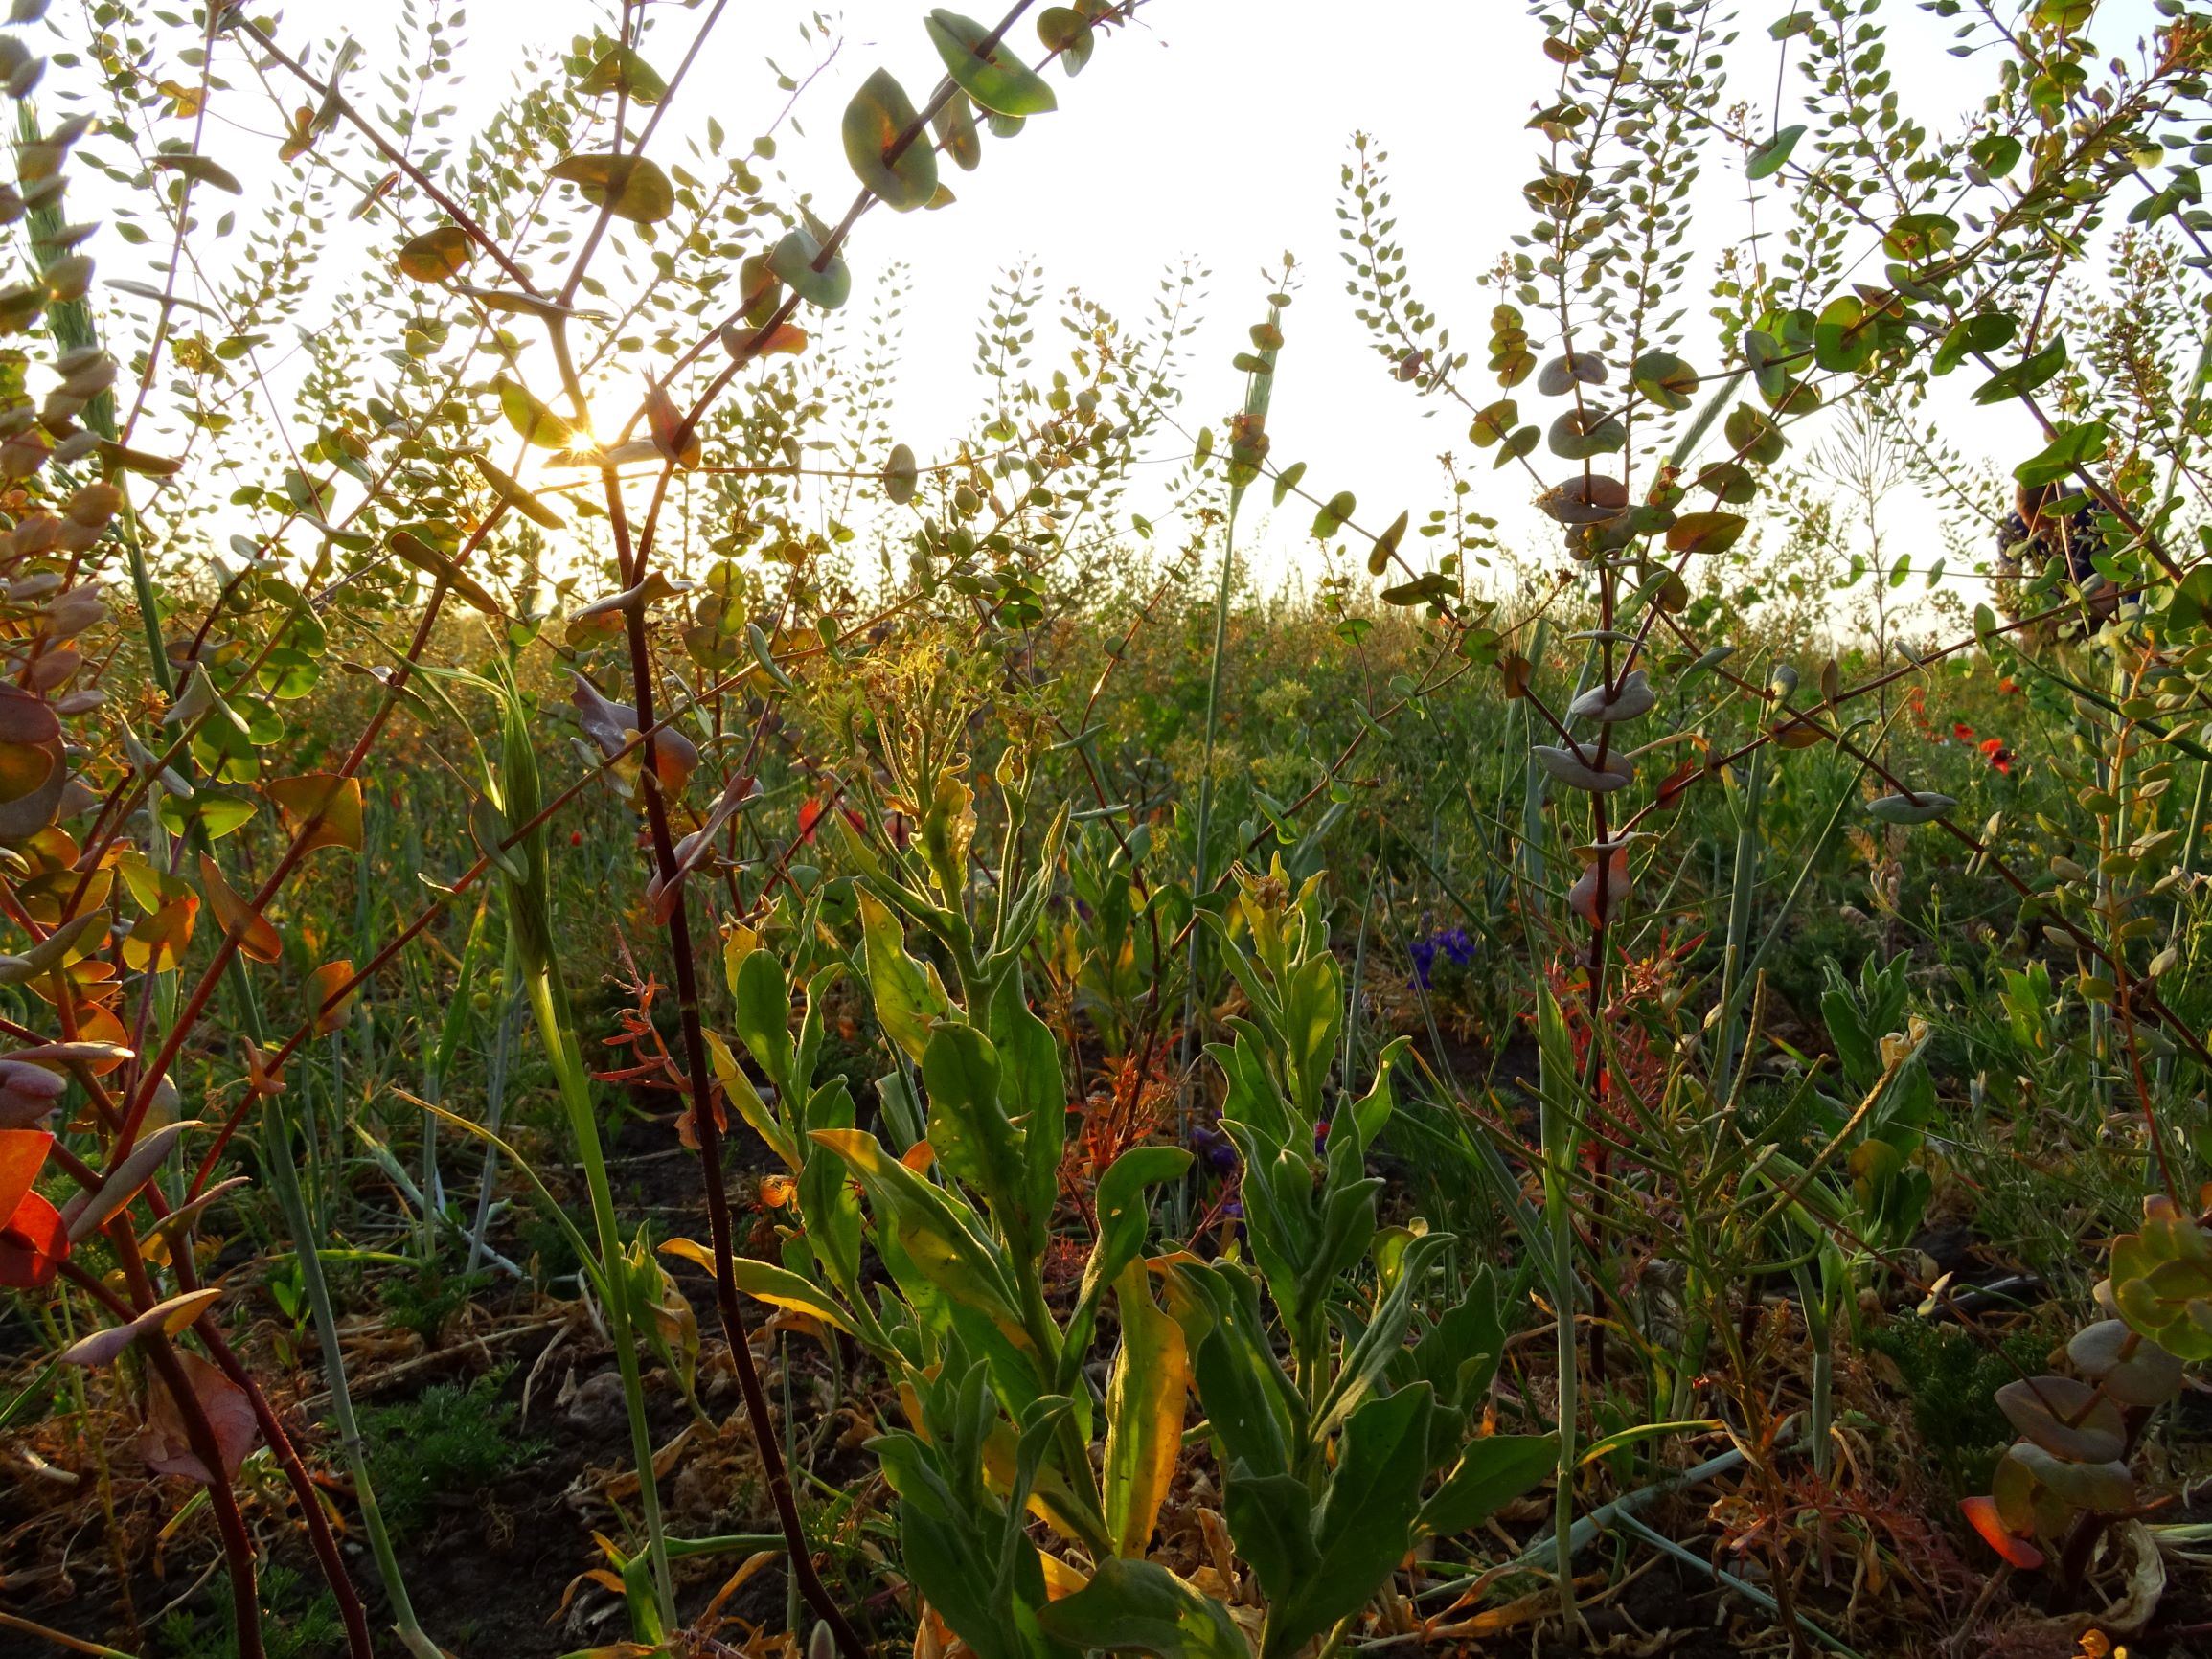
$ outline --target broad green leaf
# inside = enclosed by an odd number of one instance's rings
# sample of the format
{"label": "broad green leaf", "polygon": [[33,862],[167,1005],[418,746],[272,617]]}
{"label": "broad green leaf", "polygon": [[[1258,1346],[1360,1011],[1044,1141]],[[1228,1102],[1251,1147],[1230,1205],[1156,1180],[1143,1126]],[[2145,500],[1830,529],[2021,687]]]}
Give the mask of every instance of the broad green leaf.
{"label": "broad green leaf", "polygon": [[1779,171],[1789,161],[1796,145],[1808,129],[1802,125],[1794,125],[1780,129],[1754,147],[1748,154],[1745,167],[1745,178],[1754,181],[1764,179]]}
{"label": "broad green leaf", "polygon": [[1416,1384],[1395,1394],[1367,1400],[1346,1422],[1329,1486],[1311,1518],[1314,1553],[1311,1569],[1298,1574],[1287,1593],[1271,1593],[1260,1659],[1284,1659],[1368,1602],[1411,1547],[1413,1523],[1420,1509],[1420,1489],[1428,1469],[1428,1436],[1433,1402],[1427,1384]]}
{"label": "broad green leaf", "polygon": [[928,1047],[933,1022],[948,1015],[951,1007],[932,969],[913,958],[905,949],[903,927],[897,914],[863,888],[858,894],[866,971],[878,1020],[884,1032],[918,1064]]}
{"label": "broad green leaf", "polygon": [[658,72],[633,50],[626,46],[616,46],[603,56],[579,83],[579,90],[588,96],[597,97],[620,91],[627,93],[631,102],[643,106],[657,105],[666,96],[666,83]]}
{"label": "broad green leaf", "polygon": [[837,310],[851,294],[851,271],[840,256],[832,256],[822,270],[813,268],[821,254],[821,243],[810,231],[801,227],[786,234],[769,255],[768,265],[773,275],[810,304],[822,310]]}
{"label": "broad green leaf", "polygon": [[2065,365],[2067,358],[2065,343],[2063,336],[2052,339],[2050,344],[2020,362],[1999,372],[1975,390],[1973,397],[1976,403],[1987,405],[2002,402],[2033,392],[2056,375]]}
{"label": "broad green leaf", "polygon": [[986,56],[980,51],[990,32],[979,23],[945,9],[934,10],[926,20],[927,32],[953,80],[982,108],[1001,117],[1021,118],[1056,110],[1058,101],[1050,86],[1023,63],[1016,53],[1001,42]]}
{"label": "broad green leaf", "polygon": [[1559,1437],[1555,1434],[1481,1436],[1468,1443],[1450,1473],[1422,1507],[1416,1521],[1423,1534],[1448,1537],[1465,1534],[1481,1525],[1490,1515],[1535,1488],[1559,1466]]}
{"label": "broad green leaf", "polygon": [[[863,185],[896,211],[905,212],[928,203],[939,188],[934,150],[903,88],[886,70],[878,69],[864,82],[846,108],[841,127],[846,157]],[[915,133],[895,160],[888,159],[891,148],[913,128]]]}
{"label": "broad green leaf", "polygon": [[2062,424],[2046,448],[2015,467],[2015,477],[2021,486],[2033,489],[2054,483],[2103,457],[2110,429],[2103,420],[2091,420],[2074,424]]}
{"label": "broad green leaf", "polygon": [[1671,553],[1718,554],[1734,545],[1747,526],[1747,519],[1741,514],[1716,511],[1680,514],[1666,533],[1666,544]]}
{"label": "broad green leaf", "polygon": [[773,950],[754,949],[741,959],[732,989],[734,1002],[733,1022],[742,1041],[768,1079],[787,1101],[792,1092],[793,1045],[790,1031],[790,989],[783,966]]}
{"label": "broad green leaf", "polygon": [[1045,1632],[1078,1648],[1147,1654],[1153,1659],[1250,1659],[1250,1647],[1225,1606],[1155,1562],[1108,1557],[1084,1587],[1038,1610],[1038,1623]]}
{"label": "broad green leaf", "polygon": [[488,484],[521,513],[542,527],[550,529],[562,528],[564,521],[544,505],[540,499],[481,455],[471,453],[469,459]]}
{"label": "broad green leaf", "polygon": [[1042,1250],[1045,1240],[1037,1236],[1028,1201],[1021,1132],[1009,1120],[999,1094],[999,1064],[995,1048],[982,1033],[965,1024],[940,1023],[931,1034],[921,1062],[927,1102],[930,1143],[946,1171],[982,1192],[1013,1252],[1034,1256]]}

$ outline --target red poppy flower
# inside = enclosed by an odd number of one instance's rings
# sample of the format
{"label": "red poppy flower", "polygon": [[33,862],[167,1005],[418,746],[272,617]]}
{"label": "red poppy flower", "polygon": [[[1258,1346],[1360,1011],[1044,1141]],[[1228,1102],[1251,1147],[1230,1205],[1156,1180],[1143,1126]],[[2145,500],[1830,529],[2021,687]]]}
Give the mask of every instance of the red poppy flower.
{"label": "red poppy flower", "polygon": [[818,799],[810,798],[801,804],[798,810],[798,827],[800,840],[804,843],[810,843],[814,840],[819,820],[825,809],[825,803]]}
{"label": "red poppy flower", "polygon": [[1955,723],[1952,728],[1952,734],[1955,739],[1961,742],[1968,742],[1973,740],[1974,737],[1974,730],[1969,725],[1962,723]]}
{"label": "red poppy flower", "polygon": [[69,1251],[67,1232],[57,1210],[33,1187],[55,1138],[43,1130],[16,1129],[0,1131],[0,1215],[7,1216],[0,1224],[0,1286],[21,1289],[39,1289],[51,1282]]}
{"label": "red poppy flower", "polygon": [[569,840],[569,845],[573,848],[581,847],[582,840],[581,830],[572,830]]}
{"label": "red poppy flower", "polygon": [[1999,688],[2000,693],[2019,693],[2020,688],[2015,680],[2008,676],[2000,679]]}
{"label": "red poppy flower", "polygon": [[2012,756],[2001,739],[1993,738],[1982,741],[1979,745],[1980,752],[1986,757],[1993,767],[2001,773],[2009,775],[2011,770]]}

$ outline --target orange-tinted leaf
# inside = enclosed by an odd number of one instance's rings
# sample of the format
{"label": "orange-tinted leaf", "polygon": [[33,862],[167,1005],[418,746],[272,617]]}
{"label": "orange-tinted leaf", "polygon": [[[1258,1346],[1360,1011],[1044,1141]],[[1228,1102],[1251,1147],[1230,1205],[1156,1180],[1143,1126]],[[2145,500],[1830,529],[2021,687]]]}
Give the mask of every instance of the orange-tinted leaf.
{"label": "orange-tinted leaf", "polygon": [[0,1288],[37,1289],[52,1282],[70,1248],[60,1213],[39,1193],[33,1192],[21,1195],[8,1223],[0,1227]]}
{"label": "orange-tinted leaf", "polygon": [[[30,1193],[54,1142],[54,1135],[43,1130],[12,1129],[0,1131],[0,1217],[12,1217],[22,1199]],[[8,1220],[0,1220],[0,1225],[12,1224]]]}
{"label": "orange-tinted leaf", "polygon": [[357,988],[349,987],[354,971],[350,960],[337,960],[316,968],[308,977],[308,1000],[316,1035],[328,1034],[342,1028],[350,1017]]}
{"label": "orange-tinted leaf", "polygon": [[1702,774],[1703,767],[1700,761],[1682,761],[1658,786],[1656,805],[1661,810],[1669,810],[1676,807],[1689,786]]}
{"label": "orange-tinted leaf", "polygon": [[270,782],[265,791],[283,812],[287,828],[296,835],[312,821],[302,852],[310,852],[321,847],[336,846],[358,852],[362,846],[362,792],[358,779],[330,774],[311,774]]}
{"label": "orange-tinted leaf", "polygon": [[[188,1351],[179,1350],[174,1356],[183,1368],[193,1393],[215,1436],[224,1481],[234,1477],[259,1436],[249,1398],[210,1362]],[[192,1448],[180,1408],[158,1373],[149,1378],[147,1421],[139,1439],[139,1450],[148,1466],[159,1474],[179,1475],[211,1486],[215,1478]]]}
{"label": "orange-tinted leaf", "polygon": [[1974,1496],[1961,1501],[1961,1510],[1969,1522],[2000,1557],[2016,1567],[2029,1571],[2041,1566],[2045,1558],[2041,1551],[2032,1543],[2007,1531],[1992,1497]]}
{"label": "orange-tinted leaf", "polygon": [[664,385],[655,384],[650,387],[645,401],[645,411],[653,446],[662,458],[689,468],[697,466],[700,458],[700,444],[696,431],[683,433],[683,418]]}
{"label": "orange-tinted leaf", "polygon": [[249,906],[228,884],[211,857],[203,853],[199,861],[204,894],[217,920],[227,936],[236,937],[240,950],[251,959],[268,964],[282,957],[282,941],[272,923]]}
{"label": "orange-tinted leaf", "polygon": [[151,915],[140,920],[122,943],[125,965],[136,971],[166,972],[175,970],[192,937],[199,905],[198,896],[187,892],[169,900]]}

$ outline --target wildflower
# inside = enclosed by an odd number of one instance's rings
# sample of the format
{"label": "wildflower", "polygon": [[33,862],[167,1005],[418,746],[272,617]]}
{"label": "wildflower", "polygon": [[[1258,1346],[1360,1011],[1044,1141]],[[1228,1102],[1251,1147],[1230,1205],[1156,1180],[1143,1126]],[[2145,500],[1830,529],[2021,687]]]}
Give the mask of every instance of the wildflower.
{"label": "wildflower", "polygon": [[1964,723],[1955,723],[1952,728],[1952,735],[1955,739],[1963,743],[1973,741],[1975,734],[1973,728]]}
{"label": "wildflower", "polygon": [[1415,970],[1415,980],[1423,989],[1431,987],[1434,969],[1439,956],[1454,966],[1467,968],[1472,963],[1477,947],[1463,926],[1430,933],[1426,938],[1413,942],[1408,948]]}
{"label": "wildflower", "polygon": [[1989,764],[2001,774],[2011,775],[2013,755],[1999,739],[1993,738],[1983,740],[1978,748],[1988,761]]}
{"label": "wildflower", "polygon": [[569,841],[570,848],[576,848],[581,847],[582,840],[581,830],[572,830]]}
{"label": "wildflower", "polygon": [[819,820],[825,809],[825,803],[817,798],[810,798],[799,806],[797,818],[799,837],[803,843],[812,843],[815,838]]}

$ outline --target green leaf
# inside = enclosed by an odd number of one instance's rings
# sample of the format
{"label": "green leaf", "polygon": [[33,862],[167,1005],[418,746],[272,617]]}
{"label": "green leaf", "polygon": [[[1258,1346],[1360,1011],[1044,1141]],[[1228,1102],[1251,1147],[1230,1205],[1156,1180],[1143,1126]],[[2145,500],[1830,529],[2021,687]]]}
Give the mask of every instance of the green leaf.
{"label": "green leaf", "polygon": [[511,426],[528,442],[547,448],[563,448],[571,445],[573,434],[569,424],[521,385],[502,375],[494,383],[504,415]]}
{"label": "green leaf", "polygon": [[984,1034],[968,1024],[940,1023],[931,1034],[921,1062],[927,1101],[930,1143],[946,1171],[982,1192],[1010,1247],[1017,1256],[1040,1253],[1045,1242],[1033,1224],[1026,1188],[1022,1135],[1008,1117],[999,1094],[999,1064],[995,1048]]}
{"label": "green leaf", "polygon": [[919,123],[915,109],[900,82],[886,71],[878,68],[860,87],[843,113],[842,135],[847,159],[863,185],[896,211],[905,212],[927,204],[938,190],[938,174],[934,150],[924,132],[909,143],[895,160],[887,159],[892,147]]}
{"label": "green leaf", "polygon": [[1872,329],[1863,327],[1867,308],[1858,297],[1847,294],[1836,297],[1823,308],[1814,329],[1814,359],[1821,369],[1837,373],[1854,373],[1864,366],[1872,356],[1875,340]]}
{"label": "green leaf", "polygon": [[2021,486],[2033,489],[2064,479],[2104,454],[2109,435],[2108,423],[2098,420],[2060,426],[2054,439],[2041,452],[2016,466],[2015,477]]}
{"label": "green leaf", "polygon": [[891,449],[884,475],[884,486],[887,498],[896,506],[904,506],[912,500],[917,490],[919,476],[914,453],[905,443],[897,443]]}
{"label": "green leaf", "polygon": [[1795,147],[1807,129],[1803,125],[1794,125],[1779,130],[1754,147],[1747,156],[1745,174],[1748,180],[1757,181],[1778,172],[1788,162]]}
{"label": "green leaf", "polygon": [[1687,362],[1669,352],[1653,352],[1637,358],[1630,367],[1630,377],[1638,391],[1653,403],[1672,412],[1688,408],[1699,384],[1699,376]]}
{"label": "green leaf", "polygon": [[[846,1333],[854,1334],[854,1315],[806,1278],[765,1261],[737,1255],[731,1262],[736,1287],[742,1293],[764,1304],[804,1312]],[[693,1262],[712,1275],[717,1269],[711,1249],[691,1239],[673,1239],[659,1245],[660,1252]]]}
{"label": "green leaf", "polygon": [[531,492],[512,477],[480,455],[471,453],[469,459],[490,486],[526,517],[545,528],[552,529],[561,528],[564,522]]}
{"label": "green leaf", "polygon": [[1411,1546],[1413,1524],[1420,1508],[1420,1489],[1428,1468],[1428,1436],[1433,1402],[1429,1388],[1424,1382],[1364,1403],[1346,1422],[1329,1487],[1312,1515],[1312,1564],[1282,1591],[1271,1590],[1260,1659],[1286,1659],[1372,1598]]}
{"label": "green leaf", "polygon": [[1449,1537],[1471,1532],[1494,1512],[1535,1488],[1559,1466],[1559,1436],[1553,1435],[1493,1435],[1469,1441],[1450,1473],[1422,1507],[1417,1519],[1418,1532],[1427,1535]]}
{"label": "green leaf", "polygon": [[932,120],[932,127],[943,152],[964,171],[971,171],[980,164],[981,148],[971,103],[963,94],[949,97]]}
{"label": "green leaf", "polygon": [[1078,1648],[1144,1653],[1154,1659],[1249,1659],[1250,1650],[1243,1634],[1221,1602],[1201,1593],[1168,1569],[1153,1562],[1108,1557],[1083,1588],[1038,1611],[1038,1624],[1045,1632]]}
{"label": "green leaf", "polygon": [[1938,375],[1949,374],[1970,354],[1985,354],[2002,349],[2018,332],[2019,319],[2006,312],[1982,312],[1962,319],[1947,331],[1930,363],[1931,372]]}
{"label": "green leaf", "polygon": [[933,974],[905,951],[903,928],[897,915],[863,888],[858,894],[866,971],[879,1025],[911,1059],[919,1063],[927,1048],[933,1022],[950,1013],[949,1002]]}
{"label": "green leaf", "polygon": [[1666,533],[1666,545],[1670,551],[1678,553],[1718,554],[1733,546],[1747,526],[1747,519],[1741,514],[1714,511],[1680,514]]}
{"label": "green leaf", "polygon": [[636,155],[580,154],[564,157],[548,170],[551,178],[575,184],[587,201],[623,219],[641,224],[656,223],[672,215],[674,207],[673,190],[664,170],[650,158]]}
{"label": "green leaf", "polygon": [[778,242],[769,257],[769,271],[807,302],[825,311],[840,308],[851,293],[851,272],[841,257],[832,257],[823,270],[813,268],[823,250],[813,233],[802,227],[791,230]]}
{"label": "green leaf", "polygon": [[1991,405],[2032,393],[2057,375],[2068,360],[2064,341],[2061,335],[2038,352],[2000,372],[1977,388],[1973,397],[1977,404]]}
{"label": "green leaf", "polygon": [[211,158],[197,153],[160,153],[152,158],[151,165],[154,169],[176,171],[196,182],[203,183],[236,195],[242,194],[242,187],[235,175]]}
{"label": "green leaf", "polygon": [[735,1028],[765,1076],[790,1106],[799,1103],[788,1099],[793,1091],[793,1043],[789,1028],[790,1007],[789,986],[783,965],[773,951],[758,947],[742,957],[733,986]]}
{"label": "green leaf", "polygon": [[940,8],[930,13],[924,26],[954,81],[982,108],[1001,117],[1021,118],[1056,110],[1057,99],[1051,88],[1001,41],[985,57],[980,50],[990,31],[976,21]]}

